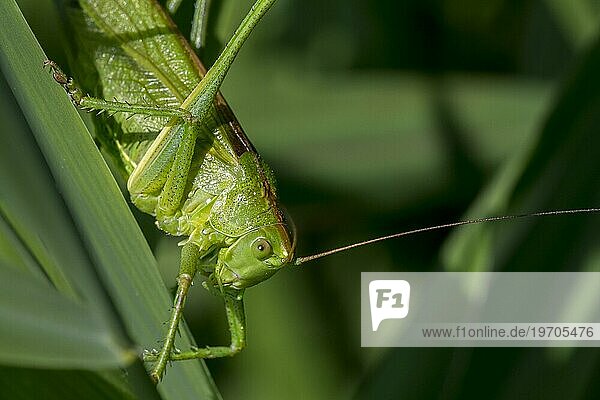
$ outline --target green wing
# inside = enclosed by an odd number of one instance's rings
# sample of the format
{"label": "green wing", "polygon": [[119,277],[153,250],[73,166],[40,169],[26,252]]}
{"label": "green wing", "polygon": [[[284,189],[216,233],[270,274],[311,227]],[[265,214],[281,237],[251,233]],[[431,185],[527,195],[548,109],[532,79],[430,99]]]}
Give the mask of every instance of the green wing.
{"label": "green wing", "polygon": [[[77,77],[87,91],[94,96],[139,104],[159,105],[177,108],[200,80],[203,72],[203,67],[190,51],[176,29],[155,2],[147,0],[126,1],[122,0],[79,0],[83,11],[71,10],[70,15],[78,41],[76,67],[83,70]],[[168,123],[168,118],[119,114],[108,120],[96,124],[98,136],[103,145],[112,155],[117,157],[128,175],[133,171],[158,133]]]}
{"label": "green wing", "polygon": [[[84,89],[94,96],[137,104],[178,107],[200,81],[206,70],[161,7],[154,0],[80,0],[82,11],[72,11],[70,19],[76,26],[78,49],[74,63],[81,72],[77,76]],[[136,168],[158,134],[169,122],[169,118],[117,113],[108,121],[97,124],[97,133],[101,142],[111,154],[117,156],[128,175]],[[228,132],[224,132],[224,140],[215,142],[214,155],[228,163],[237,162]],[[207,127],[209,131],[220,130],[231,131],[230,123],[214,116]],[[171,137],[162,139],[163,146],[177,146],[179,139],[175,131]]]}
{"label": "green wing", "polygon": [[[157,91],[156,95],[163,99],[180,104],[200,81],[203,68],[185,41],[157,3],[150,0],[138,0],[134,1],[118,0],[79,0],[84,11],[107,38],[112,39],[137,66],[137,71],[144,84],[150,84],[152,89]],[[129,71],[125,71],[125,79],[129,78]],[[119,72],[115,72],[114,77],[118,76]],[[111,57],[111,53],[104,55]],[[140,94],[136,92],[134,96]]]}

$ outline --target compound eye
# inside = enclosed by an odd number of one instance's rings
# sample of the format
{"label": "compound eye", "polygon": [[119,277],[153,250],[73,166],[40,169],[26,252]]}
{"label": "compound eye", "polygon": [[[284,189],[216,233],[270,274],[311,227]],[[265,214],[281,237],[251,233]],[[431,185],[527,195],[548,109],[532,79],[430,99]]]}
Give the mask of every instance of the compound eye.
{"label": "compound eye", "polygon": [[264,238],[257,238],[252,244],[252,252],[255,257],[259,260],[263,260],[269,257],[272,253],[272,247],[270,243]]}

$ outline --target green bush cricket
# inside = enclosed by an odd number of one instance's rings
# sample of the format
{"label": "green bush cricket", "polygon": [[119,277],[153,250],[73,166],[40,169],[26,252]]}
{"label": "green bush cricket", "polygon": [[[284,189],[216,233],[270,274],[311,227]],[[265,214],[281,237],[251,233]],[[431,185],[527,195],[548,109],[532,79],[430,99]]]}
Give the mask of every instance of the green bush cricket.
{"label": "green bush cricket", "polygon": [[[350,248],[426,230],[527,216],[592,211],[598,210],[575,210],[489,218],[455,223],[396,234],[348,246],[313,256],[296,258],[295,253],[296,238],[292,223],[279,207],[273,174],[249,141],[218,90],[237,53],[256,24],[275,0],[258,0],[212,68],[207,72],[161,7],[155,1],[79,0],[84,14],[76,13],[84,36],[82,69],[89,68],[81,74],[83,87],[98,98],[89,97],[52,62],[48,62],[56,81],[63,85],[75,104],[83,109],[113,112],[112,118],[97,123],[98,138],[108,152],[115,156],[128,178],[128,187],[133,203],[141,210],[154,216],[159,228],[172,235],[184,237],[175,304],[168,325],[168,332],[160,352],[146,352],[143,360],[155,363],[151,374],[155,381],[161,380],[168,361],[229,356],[240,351],[245,346],[244,290],[267,279],[287,264],[297,264]],[[208,347],[181,352],[175,350],[175,337],[189,287],[198,271],[206,276],[205,288],[224,298],[231,339],[229,346]],[[201,43],[205,11],[195,14],[192,32],[196,45]],[[206,2],[200,2],[197,11],[206,9]],[[168,9],[175,10],[179,2],[174,1]]]}
{"label": "green bush cricket", "polygon": [[[156,382],[161,378],[169,360],[222,357],[238,353],[245,345],[245,326],[243,304],[243,290],[271,276],[291,260],[294,254],[294,239],[291,227],[278,206],[273,175],[247,138],[225,102],[217,92],[235,56],[255,25],[275,0],[258,0],[213,67],[207,72],[159,5],[153,0],[127,1],[81,1],[83,23],[91,36],[97,34],[92,60],[102,86],[101,97],[119,99],[111,101],[88,97],[50,61],[54,79],[63,85],[75,104],[85,109],[115,112],[114,118],[120,126],[119,138],[112,132],[104,131],[105,137],[100,139],[118,157],[124,170],[129,174],[128,187],[133,203],[143,211],[155,215],[158,227],[172,235],[189,237],[182,243],[182,253],[176,298],[167,335],[160,354],[145,354],[145,361],[156,362],[151,375]],[[172,355],[174,342],[186,295],[197,270],[208,276],[207,287],[223,296],[232,340],[230,346],[208,347]],[[126,8],[132,5],[138,25],[131,27]],[[159,131],[158,137],[139,142],[127,136],[150,135]],[[143,37],[147,31],[154,32],[151,36]],[[164,60],[166,53],[173,59]]]}

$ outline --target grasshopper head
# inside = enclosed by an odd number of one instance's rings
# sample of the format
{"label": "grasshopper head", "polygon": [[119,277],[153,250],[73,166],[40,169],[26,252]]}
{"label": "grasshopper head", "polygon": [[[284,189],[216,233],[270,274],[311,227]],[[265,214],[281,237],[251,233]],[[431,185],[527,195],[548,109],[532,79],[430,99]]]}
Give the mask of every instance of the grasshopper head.
{"label": "grasshopper head", "polygon": [[269,278],[292,260],[294,256],[294,235],[285,224],[277,224],[259,228],[243,235],[232,245],[228,249],[219,261],[222,267],[219,273],[221,284],[238,289],[243,289],[257,284]]}

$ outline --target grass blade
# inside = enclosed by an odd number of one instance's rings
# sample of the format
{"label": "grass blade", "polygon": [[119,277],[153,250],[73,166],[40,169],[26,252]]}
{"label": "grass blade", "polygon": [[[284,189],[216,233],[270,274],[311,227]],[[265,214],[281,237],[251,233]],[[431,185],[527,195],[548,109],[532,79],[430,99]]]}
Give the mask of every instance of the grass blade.
{"label": "grass blade", "polygon": [[[6,364],[58,368],[102,368],[113,367],[119,363],[123,365],[127,355],[121,354],[122,348],[117,340],[108,335],[105,327],[87,308],[63,296],[49,285],[33,279],[21,272],[13,270],[2,265],[0,269],[0,337],[5,340],[0,340],[0,363]],[[135,357],[130,351],[129,360]]]}
{"label": "grass blade", "polygon": [[[40,68],[45,57],[13,0],[0,5],[0,19],[4,27],[0,33],[0,65],[33,132],[92,260],[105,284],[130,336],[142,346],[151,346],[162,331],[162,323],[171,301],[156,269],[154,259],[115,182],[78,115],[59,86],[54,83],[49,73]],[[160,389],[165,398],[219,398],[218,394],[202,362],[176,363]],[[185,328],[181,333],[187,337]]]}

